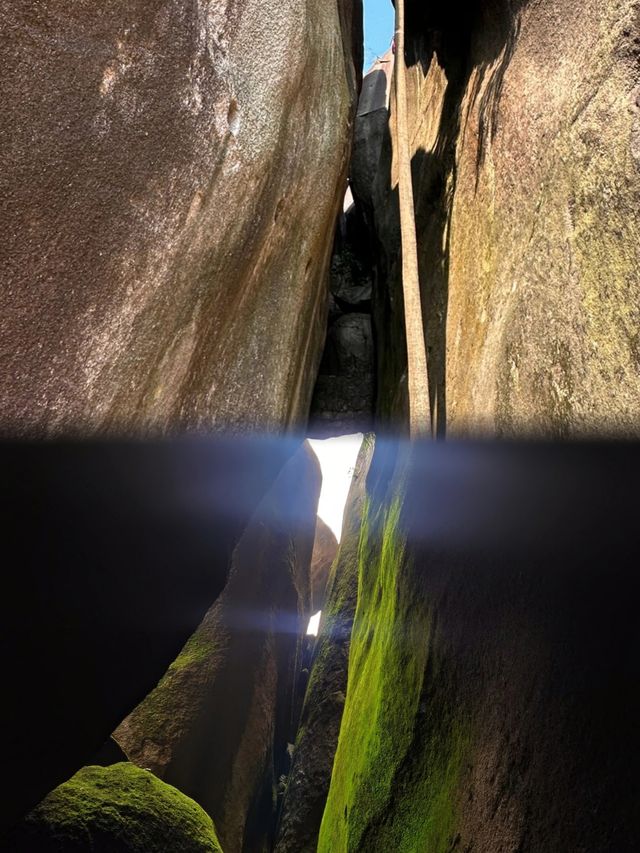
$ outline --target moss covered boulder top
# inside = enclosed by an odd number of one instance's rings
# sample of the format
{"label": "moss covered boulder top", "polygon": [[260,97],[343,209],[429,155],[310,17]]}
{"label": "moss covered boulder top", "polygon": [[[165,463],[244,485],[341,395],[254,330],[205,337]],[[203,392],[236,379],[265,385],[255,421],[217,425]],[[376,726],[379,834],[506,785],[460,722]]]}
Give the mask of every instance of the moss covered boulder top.
{"label": "moss covered boulder top", "polygon": [[212,821],[194,801],[148,772],[125,762],[105,768],[96,766],[85,767],[69,780],[52,791],[25,819],[12,835],[10,849],[18,853],[39,853],[43,851],[91,851],[95,853],[165,853],[170,850],[186,853],[222,853]]}

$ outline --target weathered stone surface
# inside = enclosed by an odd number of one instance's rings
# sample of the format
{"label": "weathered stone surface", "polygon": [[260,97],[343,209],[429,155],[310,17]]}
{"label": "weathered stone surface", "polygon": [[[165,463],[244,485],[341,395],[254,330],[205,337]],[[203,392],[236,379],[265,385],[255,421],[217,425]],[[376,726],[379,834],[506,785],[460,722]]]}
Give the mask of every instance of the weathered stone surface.
{"label": "weathered stone surface", "polygon": [[367,435],[364,439],[356,464],[352,482],[345,507],[344,522],[338,557],[334,565],[318,638],[309,682],[294,751],[292,765],[283,802],[275,849],[276,853],[315,853],[322,816],[329,787],[347,686],[349,645],[358,592],[358,548],[367,474],[374,449],[373,435]]}
{"label": "weathered stone surface", "polygon": [[377,60],[368,72],[364,79],[355,122],[354,141],[350,171],[351,184],[354,196],[370,226],[373,230],[373,209],[374,205],[373,190],[379,168],[384,169],[388,163],[379,164],[383,142],[389,131],[389,109],[394,61],[394,55],[390,49],[384,56]]}
{"label": "weathered stone surface", "polygon": [[[606,431],[636,433],[640,408],[640,370],[638,356],[640,237],[640,92],[638,7],[634,0],[609,2],[562,0],[529,2],[490,0],[468,4],[410,4],[408,25],[409,95],[418,236],[431,391],[441,432],[564,436]],[[374,226],[378,239],[378,288],[375,308],[381,421],[396,420],[403,394],[402,303],[398,277],[397,177],[387,133],[373,190]],[[376,137],[375,112],[358,118],[355,148]],[[354,196],[367,198],[368,187],[354,180]],[[366,150],[354,160],[372,161]]]}
{"label": "weathered stone surface", "polygon": [[640,837],[638,755],[640,748],[640,629],[636,615],[640,583],[632,544],[637,526],[636,498],[640,464],[640,447],[630,444],[414,443],[396,455],[378,441],[367,482],[367,504],[360,540],[358,601],[351,641],[347,695],[329,795],[317,847],[318,853],[403,853],[459,851],[542,853],[610,853],[636,849]]}
{"label": "weathered stone surface", "polygon": [[353,202],[347,205],[349,192],[345,201],[346,209],[340,217],[330,272],[330,291],[341,311],[370,312],[372,291],[371,257],[369,250],[369,235],[359,211]]}
{"label": "weathered stone surface", "polygon": [[225,586],[231,555],[246,523],[288,459],[299,447],[299,441],[281,439],[217,439],[162,442],[10,442],[0,443],[0,515],[2,519],[4,575],[0,625],[0,648],[8,694],[0,706],[0,730],[8,733],[3,750],[3,770],[11,781],[0,799],[0,828],[16,821],[59,784],[89,762],[120,721],[151,691]]}
{"label": "weathered stone surface", "polygon": [[281,428],[304,423],[321,354],[326,322],[326,279],[335,221],[344,193],[358,75],[353,56],[360,25],[360,0],[316,4],[298,0],[255,0],[181,3],[176,0],[119,0],[106,6],[89,0],[21,4],[0,0],[3,108],[0,126],[1,194],[0,402],[4,432],[132,431],[189,428]]}
{"label": "weathered stone surface", "polygon": [[152,774],[127,763],[120,763],[107,767],[90,766],[82,769],[67,782],[56,788],[25,819],[12,834],[5,849],[18,853],[127,853],[166,853],[170,850],[185,853],[222,853],[211,819],[197,804],[174,788],[160,781]]}
{"label": "weathered stone surface", "polygon": [[310,571],[311,593],[311,614],[316,613],[323,609],[332,565],[338,550],[338,543],[333,532],[319,516],[316,523],[315,536]]}
{"label": "weathered stone surface", "polygon": [[373,346],[370,315],[361,313],[350,313],[342,316],[330,327],[324,357],[323,372],[353,376],[371,372],[373,361]]}
{"label": "weathered stone surface", "polygon": [[311,407],[310,434],[316,436],[350,434],[367,429],[371,424],[373,409],[374,377],[374,354],[371,315],[360,313],[341,313],[329,327],[323,357]]}
{"label": "weathered stone surface", "polygon": [[310,616],[310,567],[321,478],[317,457],[306,446],[289,462],[256,512],[235,550],[228,585],[157,687],[119,727],[114,736],[132,762],[149,769],[199,802],[214,820],[225,853],[252,853],[268,846],[273,823],[275,790],[278,777],[288,770],[287,744],[295,739],[294,711],[296,682],[299,675],[302,639]]}

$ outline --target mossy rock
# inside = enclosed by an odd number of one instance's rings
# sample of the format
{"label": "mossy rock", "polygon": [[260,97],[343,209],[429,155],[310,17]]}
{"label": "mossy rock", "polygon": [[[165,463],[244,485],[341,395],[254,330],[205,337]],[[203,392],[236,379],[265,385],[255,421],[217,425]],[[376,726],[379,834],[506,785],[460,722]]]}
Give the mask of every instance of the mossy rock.
{"label": "mossy rock", "polygon": [[349,655],[347,692],[330,787],[317,845],[317,853],[446,853],[453,849],[460,784],[469,735],[464,722],[441,696],[441,642],[430,601],[423,593],[423,570],[415,565],[412,547],[407,542],[405,511],[408,459],[400,455],[394,475],[387,487],[383,476],[378,488],[368,481],[358,545],[358,597]]}
{"label": "mossy rock", "polygon": [[161,781],[151,773],[126,762],[107,767],[91,766],[81,769],[75,776],[52,791],[24,820],[11,835],[9,849],[15,853],[48,853],[52,851],[104,853],[165,853],[170,850],[185,853],[222,853],[212,821],[200,806],[175,788]]}

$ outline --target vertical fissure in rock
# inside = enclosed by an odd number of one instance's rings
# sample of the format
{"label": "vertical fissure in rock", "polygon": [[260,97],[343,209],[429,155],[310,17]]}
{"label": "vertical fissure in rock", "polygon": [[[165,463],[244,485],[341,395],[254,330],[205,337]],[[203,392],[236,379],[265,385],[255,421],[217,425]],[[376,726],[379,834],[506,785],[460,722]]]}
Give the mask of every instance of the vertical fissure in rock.
{"label": "vertical fissure in rock", "polygon": [[359,207],[355,202],[350,187],[345,195],[344,206],[337,223],[329,277],[329,303],[326,341],[311,404],[309,434],[314,437],[347,435],[372,429],[375,392],[375,368],[374,337],[372,323],[372,298],[373,272],[368,242],[369,235]]}

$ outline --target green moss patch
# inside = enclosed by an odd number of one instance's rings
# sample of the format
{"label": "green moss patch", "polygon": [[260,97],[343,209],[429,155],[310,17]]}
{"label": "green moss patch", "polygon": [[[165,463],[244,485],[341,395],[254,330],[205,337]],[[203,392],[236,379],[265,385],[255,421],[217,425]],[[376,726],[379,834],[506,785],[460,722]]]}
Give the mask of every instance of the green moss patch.
{"label": "green moss patch", "polygon": [[24,820],[12,835],[9,849],[18,853],[40,853],[46,851],[91,851],[95,853],[166,853],[171,850],[187,853],[222,853],[212,821],[199,805],[176,789],[158,779],[154,775],[131,764],[124,762],[106,768],[95,766],[85,767],[69,780],[50,793]]}
{"label": "green moss patch", "polygon": [[447,691],[439,691],[438,639],[429,603],[425,598],[402,532],[402,484],[396,486],[392,496],[376,507],[371,503],[365,507],[358,552],[359,568],[358,602],[351,644],[347,696],[330,790],[319,839],[318,853],[342,853],[354,851],[408,853],[439,853],[450,848],[455,823],[460,775],[469,734],[446,701]]}

